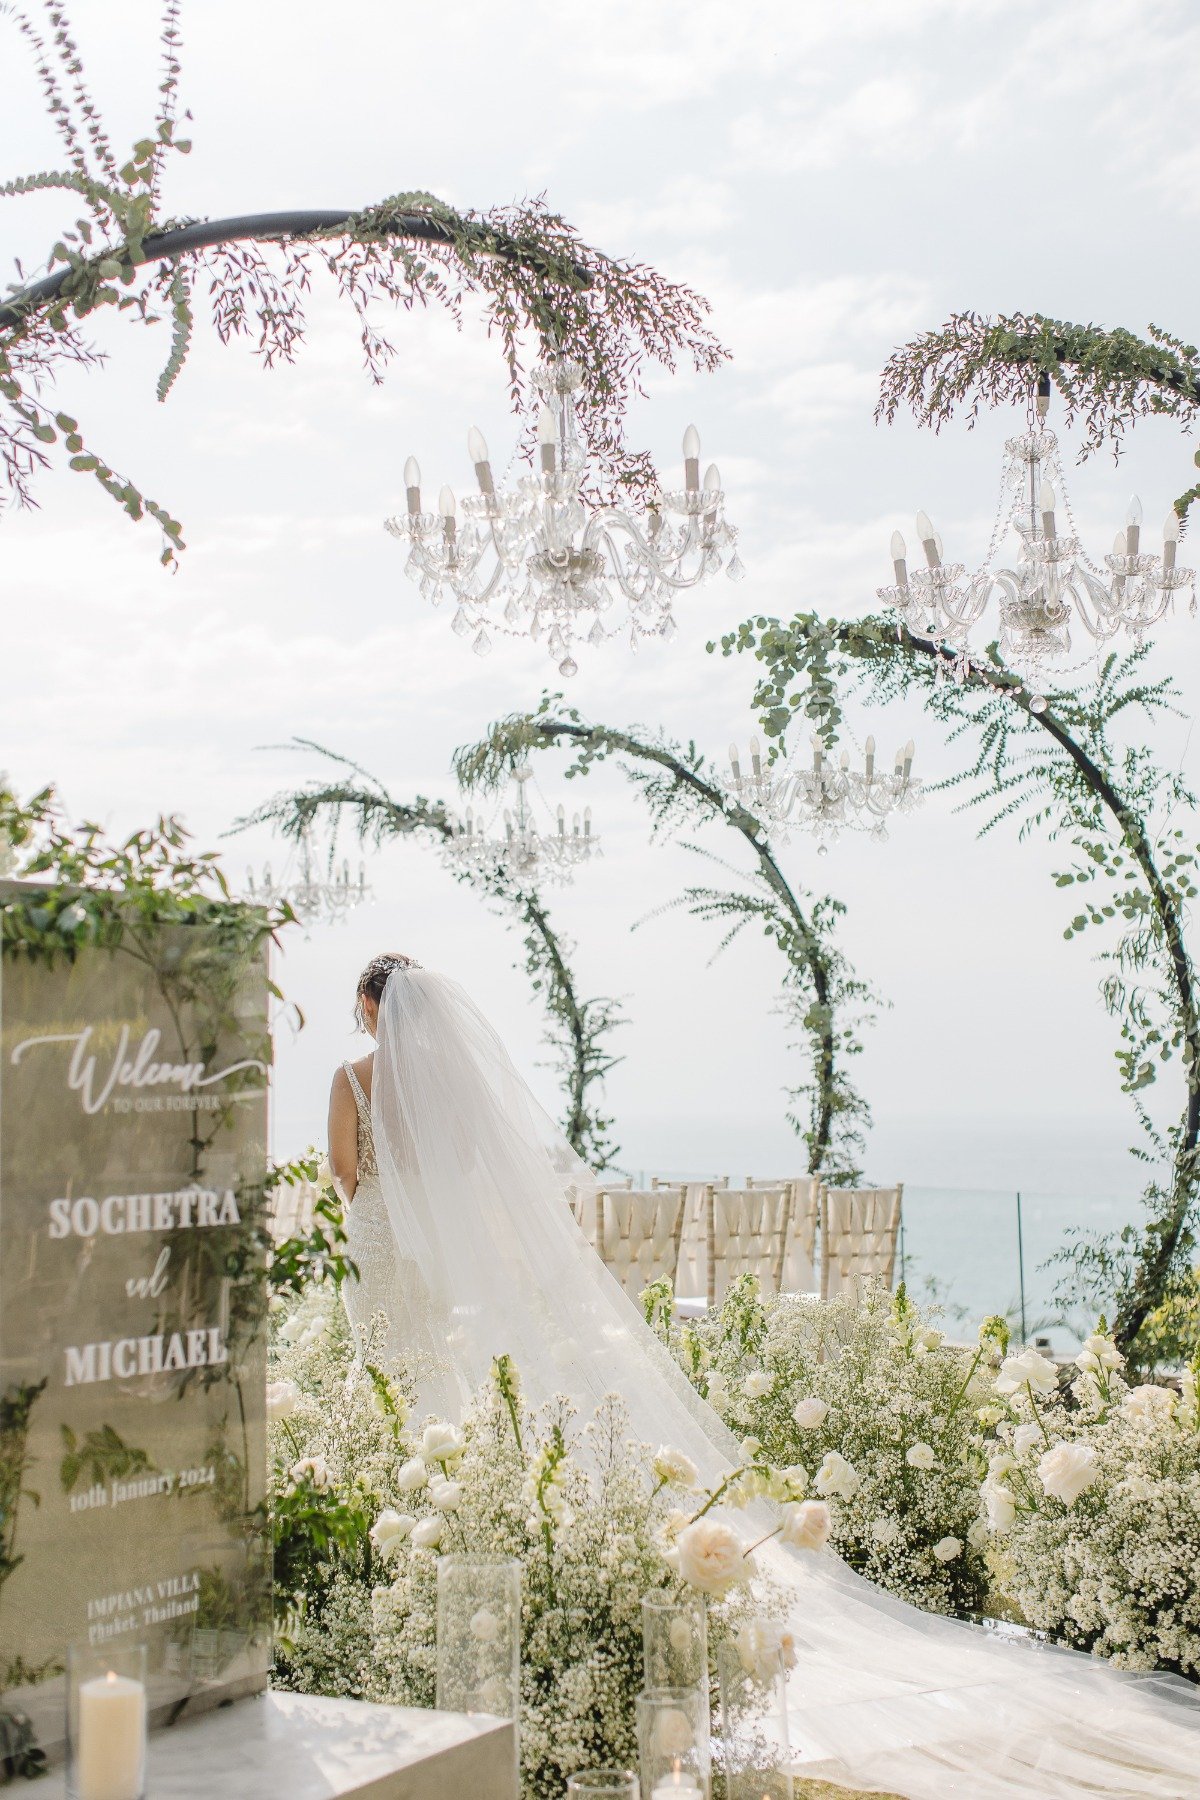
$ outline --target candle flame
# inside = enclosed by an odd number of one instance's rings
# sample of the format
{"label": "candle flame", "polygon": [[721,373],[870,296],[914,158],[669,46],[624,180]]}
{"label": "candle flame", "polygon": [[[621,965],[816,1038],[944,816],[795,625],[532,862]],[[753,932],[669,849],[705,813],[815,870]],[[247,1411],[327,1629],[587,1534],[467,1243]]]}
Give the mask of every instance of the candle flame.
{"label": "candle flame", "polygon": [[107,1683],[115,1683],[117,1679],[116,1671],[109,1670],[106,1676]]}

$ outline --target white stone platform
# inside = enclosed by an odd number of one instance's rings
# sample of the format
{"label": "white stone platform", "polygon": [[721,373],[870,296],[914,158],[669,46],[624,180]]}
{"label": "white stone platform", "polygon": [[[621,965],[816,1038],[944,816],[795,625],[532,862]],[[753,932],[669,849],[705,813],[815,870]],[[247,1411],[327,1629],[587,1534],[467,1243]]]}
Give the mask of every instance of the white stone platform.
{"label": "white stone platform", "polygon": [[[427,1710],[383,1706],[280,1692],[247,1698],[151,1734],[146,1789],[153,1800],[264,1800],[264,1796],[286,1796],[286,1800],[454,1800],[517,1800],[513,1726],[506,1721]],[[62,1767],[37,1784],[38,1800],[59,1800],[66,1792]]]}

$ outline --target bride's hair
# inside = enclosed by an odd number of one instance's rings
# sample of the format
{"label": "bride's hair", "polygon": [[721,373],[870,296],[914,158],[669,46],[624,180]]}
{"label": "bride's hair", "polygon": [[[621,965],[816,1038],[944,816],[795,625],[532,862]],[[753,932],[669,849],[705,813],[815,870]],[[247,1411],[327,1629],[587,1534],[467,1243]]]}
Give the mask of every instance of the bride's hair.
{"label": "bride's hair", "polygon": [[383,953],[372,958],[360,975],[356,989],[355,1020],[361,1030],[365,1025],[362,1004],[364,998],[370,998],[379,1004],[388,979],[394,971],[414,969],[420,966],[414,958],[400,953]]}

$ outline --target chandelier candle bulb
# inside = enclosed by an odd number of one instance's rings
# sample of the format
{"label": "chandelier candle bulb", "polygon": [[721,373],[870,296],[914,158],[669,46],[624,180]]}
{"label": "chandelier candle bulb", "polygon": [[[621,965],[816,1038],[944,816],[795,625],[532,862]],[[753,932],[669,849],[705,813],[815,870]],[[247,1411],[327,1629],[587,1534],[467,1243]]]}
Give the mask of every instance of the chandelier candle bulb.
{"label": "chandelier candle bulb", "polygon": [[916,515],[916,528],[924,550],[929,569],[937,569],[941,563],[941,556],[937,535],[927,514],[922,511]]}
{"label": "chandelier candle bulb", "polygon": [[559,839],[565,836],[565,807],[560,803],[557,808],[557,825]]}
{"label": "chandelier candle bulb", "polygon": [[760,745],[757,736],[752,736],[749,745],[751,758],[752,770],[755,777],[760,777],[762,772]]}
{"label": "chandelier candle bulb", "polygon": [[824,758],[824,746],[822,738],[818,735],[813,735],[811,741],[814,753],[813,762],[814,772],[820,772]]}
{"label": "chandelier candle bulb", "polygon": [[1126,516],[1126,554],[1131,558],[1139,555],[1140,537],[1140,529],[1143,516],[1143,511],[1139,496],[1133,495],[1130,501]]}
{"label": "chandelier candle bulb", "polygon": [[1043,537],[1047,540],[1052,540],[1057,536],[1055,520],[1056,495],[1052,485],[1048,482],[1043,482],[1041,487],[1039,504],[1040,504]]}
{"label": "chandelier candle bulb", "polygon": [[468,451],[475,468],[476,476],[481,493],[489,497],[494,496],[494,485],[486,441],[481,431],[476,427],[472,427],[468,434]]}
{"label": "chandelier candle bulb", "polygon": [[910,779],[915,751],[914,741],[910,739],[905,745],[903,751],[903,760],[902,775],[905,782]]}
{"label": "chandelier candle bulb", "polygon": [[589,805],[584,809],[583,822],[584,829],[583,834],[586,839],[591,839],[592,811]]}
{"label": "chandelier candle bulb", "polygon": [[684,460],[684,480],[685,490],[690,493],[698,492],[700,488],[700,472],[699,468],[700,448],[700,439],[698,431],[694,425],[689,425],[685,431],[682,444]]}
{"label": "chandelier candle bulb", "polygon": [[540,465],[543,473],[552,475],[556,472],[557,464],[558,431],[554,414],[548,406],[543,406],[539,412],[537,423],[537,434],[540,456]]}
{"label": "chandelier candle bulb", "polygon": [[870,783],[874,778],[875,744],[874,736],[868,736],[865,743],[865,773],[867,782]]}
{"label": "chandelier candle bulb", "polygon": [[1180,530],[1180,521],[1173,508],[1167,515],[1163,528],[1163,549],[1162,564],[1164,574],[1171,573],[1175,569]]}
{"label": "chandelier candle bulb", "polygon": [[736,744],[731,744],[729,748],[729,757],[732,775],[735,782],[740,782],[742,778],[738,750]]}
{"label": "chandelier candle bulb", "polygon": [[439,498],[439,511],[441,516],[443,532],[447,543],[453,543],[456,535],[456,502],[452,489],[448,486],[443,486]]}
{"label": "chandelier candle bulb", "polygon": [[905,539],[897,529],[891,536],[891,549],[896,585],[903,590],[908,587],[907,556]]}
{"label": "chandelier candle bulb", "polygon": [[405,463],[404,474],[407,513],[411,518],[420,514],[420,483],[421,479],[419,465],[415,457],[410,456]]}

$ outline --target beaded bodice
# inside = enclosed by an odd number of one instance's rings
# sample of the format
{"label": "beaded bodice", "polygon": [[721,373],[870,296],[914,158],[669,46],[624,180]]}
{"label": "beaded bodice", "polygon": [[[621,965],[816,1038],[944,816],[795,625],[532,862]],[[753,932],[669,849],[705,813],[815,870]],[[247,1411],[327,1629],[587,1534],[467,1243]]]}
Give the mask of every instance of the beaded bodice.
{"label": "beaded bodice", "polygon": [[357,1152],[358,1178],[360,1183],[369,1176],[376,1176],[378,1171],[372,1124],[370,1102],[351,1064],[347,1061],[343,1066],[350,1083],[356,1106],[358,1122]]}

